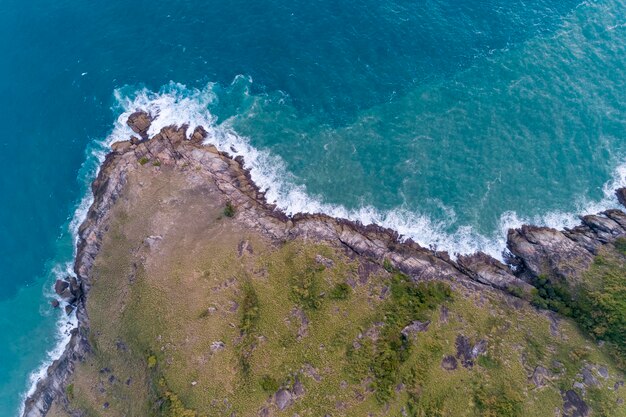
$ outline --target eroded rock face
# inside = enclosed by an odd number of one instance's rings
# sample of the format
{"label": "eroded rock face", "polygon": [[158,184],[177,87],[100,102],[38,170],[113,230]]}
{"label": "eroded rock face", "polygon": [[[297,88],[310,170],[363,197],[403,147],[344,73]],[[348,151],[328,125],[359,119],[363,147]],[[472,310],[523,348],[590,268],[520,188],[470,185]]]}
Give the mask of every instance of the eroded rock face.
{"label": "eroded rock face", "polygon": [[484,284],[500,289],[506,290],[512,287],[517,287],[523,290],[530,290],[532,286],[513,275],[509,267],[488,255],[482,252],[469,255],[462,255],[457,258],[457,263],[462,272],[463,272],[475,280]]}
{"label": "eroded rock face", "polygon": [[551,228],[530,226],[523,225],[520,229],[509,229],[507,240],[508,247],[512,254],[522,261],[523,265],[533,276],[546,275],[554,276],[564,280],[574,277],[578,277],[582,271],[587,269],[593,259],[593,254],[560,231]]}

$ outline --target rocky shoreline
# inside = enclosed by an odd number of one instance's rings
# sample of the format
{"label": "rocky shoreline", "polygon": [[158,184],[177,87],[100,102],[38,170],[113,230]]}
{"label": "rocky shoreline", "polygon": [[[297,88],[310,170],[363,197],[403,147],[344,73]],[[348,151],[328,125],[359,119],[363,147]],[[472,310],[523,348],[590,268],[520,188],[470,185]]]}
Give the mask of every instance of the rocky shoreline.
{"label": "rocky shoreline", "polygon": [[[508,231],[506,264],[482,253],[460,256],[453,261],[446,252],[439,252],[424,248],[411,240],[402,240],[397,232],[374,225],[365,226],[358,223],[321,214],[299,214],[288,216],[267,202],[264,195],[253,182],[241,158],[233,158],[210,145],[205,145],[206,132],[199,126],[187,137],[187,126],[165,128],[152,138],[147,135],[152,116],[140,111],[130,116],[128,124],[138,136],[113,144],[92,186],[94,200],[80,229],[74,269],[75,275],[55,284],[56,293],[68,303],[67,313],[76,310],[78,323],[63,354],[48,369],[46,378],[38,382],[35,392],[26,400],[24,413],[26,417],[45,416],[54,400],[67,404],[65,388],[77,362],[90,353],[89,320],[86,307],[92,268],[110,219],[111,209],[123,190],[130,172],[149,161],[156,161],[153,169],[160,169],[160,165],[175,167],[195,176],[194,170],[200,170],[214,180],[221,193],[234,206],[236,220],[278,243],[300,238],[317,242],[323,241],[342,248],[352,256],[364,259],[374,268],[384,267],[386,263],[417,280],[447,279],[453,286],[461,286],[472,291],[503,291],[507,293],[525,293],[532,289],[531,281],[542,274],[565,280],[577,279],[590,265],[594,257],[602,247],[626,235],[626,212],[616,209],[581,217],[581,224],[573,229],[557,230],[545,227],[526,226]],[[619,202],[626,206],[626,189],[620,189],[616,192]],[[574,391],[567,391],[564,396],[577,396]]]}

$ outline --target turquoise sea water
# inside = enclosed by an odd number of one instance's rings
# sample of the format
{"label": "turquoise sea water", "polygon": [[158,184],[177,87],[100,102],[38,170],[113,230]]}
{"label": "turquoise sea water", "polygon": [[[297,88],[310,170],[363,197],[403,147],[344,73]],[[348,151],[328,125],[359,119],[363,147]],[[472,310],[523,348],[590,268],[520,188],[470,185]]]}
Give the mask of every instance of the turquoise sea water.
{"label": "turquoise sea water", "polygon": [[89,201],[84,199],[106,143],[127,136],[123,114],[142,106],[159,115],[153,129],[172,123],[202,124],[210,128],[211,140],[244,156],[255,178],[285,211],[320,211],[393,227],[421,243],[458,253],[481,249],[498,256],[503,247],[503,230],[527,220],[556,226],[571,224],[576,213],[599,210],[615,204],[610,190],[626,182],[626,2],[619,0],[592,1],[548,0],[454,0],[337,2],[328,0],[250,2],[241,0],[100,2],[3,0],[0,4],[0,196],[0,416],[14,416],[30,384],[28,376],[46,362],[60,339],[59,323],[67,330],[73,322],[48,306],[52,283],[71,266],[74,245],[72,231]]}

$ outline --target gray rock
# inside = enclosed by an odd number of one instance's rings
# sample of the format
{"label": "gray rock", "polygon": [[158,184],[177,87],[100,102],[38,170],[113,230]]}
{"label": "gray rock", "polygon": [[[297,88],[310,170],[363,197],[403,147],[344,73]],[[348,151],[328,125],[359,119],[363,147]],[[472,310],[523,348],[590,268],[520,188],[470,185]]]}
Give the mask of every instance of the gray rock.
{"label": "gray rock", "polygon": [[220,341],[215,341],[211,343],[210,349],[214,352],[219,351],[225,348],[225,346],[224,342]]}
{"label": "gray rock", "polygon": [[590,410],[588,406],[579,396],[576,392],[572,390],[567,390],[563,395],[563,407],[564,417],[588,417],[590,414]]}
{"label": "gray rock", "polygon": [[590,387],[599,385],[598,381],[593,374],[591,369],[588,367],[584,367],[582,371],[583,381],[584,384]]}
{"label": "gray rock", "polygon": [[69,283],[63,280],[57,279],[54,286],[54,289],[57,295],[62,296],[66,293],[66,291],[69,287]]}
{"label": "gray rock", "polygon": [[444,369],[449,371],[457,369],[458,365],[457,360],[454,356],[450,355],[443,357],[441,364],[441,367]]}
{"label": "gray rock", "polygon": [[603,366],[599,366],[601,367],[598,367],[597,371],[600,376],[605,379],[609,378],[609,373],[607,368]]}
{"label": "gray rock", "polygon": [[286,389],[279,389],[281,390],[277,391],[274,397],[275,403],[279,410],[283,410],[289,406],[292,402],[292,395],[290,391]]}
{"label": "gray rock", "polygon": [[412,323],[405,327],[401,330],[401,334],[406,338],[413,336],[419,332],[423,332],[427,331],[430,323],[430,321],[421,322],[419,321],[413,321]]}
{"label": "gray rock", "polygon": [[457,264],[462,271],[473,279],[481,283],[500,289],[506,290],[510,287],[518,287],[524,290],[529,290],[533,288],[527,283],[514,276],[509,267],[488,255],[482,252],[478,252],[470,255],[460,255],[457,260]]}
{"label": "gray rock", "polygon": [[541,387],[545,386],[550,379],[551,375],[547,369],[542,366],[537,366],[535,369],[531,378],[532,381],[536,387]]}

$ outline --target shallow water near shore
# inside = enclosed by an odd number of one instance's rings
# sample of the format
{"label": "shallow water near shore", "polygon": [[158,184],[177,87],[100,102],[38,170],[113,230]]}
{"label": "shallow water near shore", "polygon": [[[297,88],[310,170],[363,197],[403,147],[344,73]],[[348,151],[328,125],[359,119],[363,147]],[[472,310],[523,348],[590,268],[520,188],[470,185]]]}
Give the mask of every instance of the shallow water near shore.
{"label": "shallow water near shore", "polygon": [[159,115],[152,130],[173,123],[202,124],[210,129],[211,140],[230,152],[243,155],[255,181],[268,190],[268,198],[288,212],[317,211],[391,227],[423,244],[455,252],[483,250],[497,256],[503,248],[506,228],[528,222],[559,226],[572,225],[578,213],[598,211],[616,205],[611,190],[625,184],[626,66],[626,4],[622,1],[453,1],[427,1],[416,5],[401,1],[367,2],[352,7],[327,1],[265,2],[135,2],[131,14],[126,2],[114,1],[96,5],[68,1],[28,3],[9,0],[0,5],[0,36],[11,41],[0,46],[5,62],[0,68],[0,118],[3,128],[0,157],[3,173],[1,182],[0,305],[0,415],[15,415],[28,388],[30,373],[48,360],[60,337],[56,326],[69,320],[48,305],[56,274],[65,274],[72,261],[74,229],[106,142],[127,138],[124,115],[142,107]]}

